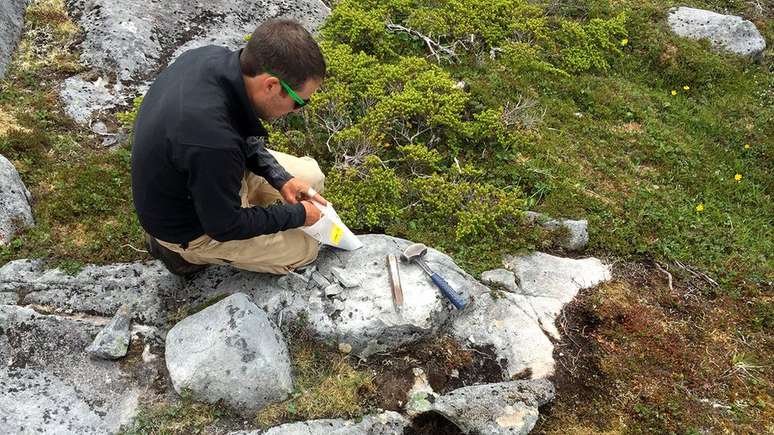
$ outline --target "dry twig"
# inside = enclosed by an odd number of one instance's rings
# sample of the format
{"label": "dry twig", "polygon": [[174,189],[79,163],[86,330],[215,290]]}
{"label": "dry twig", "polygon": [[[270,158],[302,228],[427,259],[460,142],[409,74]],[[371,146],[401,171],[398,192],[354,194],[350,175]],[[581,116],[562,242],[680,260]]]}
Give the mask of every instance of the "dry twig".
{"label": "dry twig", "polygon": [[655,264],[658,269],[663,273],[667,275],[668,279],[668,283],[670,291],[670,292],[674,292],[673,283],[673,278],[670,272],[669,272],[664,268],[657,262]]}
{"label": "dry twig", "polygon": [[450,62],[455,62],[458,58],[458,57],[454,50],[454,44],[452,47],[443,45],[438,41],[433,40],[430,36],[425,35],[413,29],[398,24],[388,23],[386,25],[388,31],[397,32],[404,32],[423,40],[431,53],[431,56],[435,57],[438,63],[441,63],[442,58],[446,59]]}

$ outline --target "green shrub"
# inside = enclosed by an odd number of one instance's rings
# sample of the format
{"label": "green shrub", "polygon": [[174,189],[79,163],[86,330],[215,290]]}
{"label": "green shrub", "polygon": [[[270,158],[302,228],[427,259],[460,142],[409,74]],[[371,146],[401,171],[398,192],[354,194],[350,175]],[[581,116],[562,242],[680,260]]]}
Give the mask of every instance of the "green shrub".
{"label": "green shrub", "polygon": [[558,53],[554,58],[556,62],[569,72],[580,72],[592,70],[606,71],[609,67],[608,57],[612,54],[621,54],[620,46],[622,39],[628,34],[625,27],[626,15],[622,13],[614,18],[606,20],[596,18],[585,24],[574,21],[566,20],[559,21],[560,29],[555,35],[554,46]]}
{"label": "green shrub", "polygon": [[334,203],[342,219],[352,228],[363,230],[374,230],[383,229],[390,225],[400,217],[404,187],[393,169],[384,166],[375,155],[367,158],[362,166],[355,168],[335,169],[329,173],[326,182],[330,187],[326,197]]}
{"label": "green shrub", "polygon": [[128,110],[124,112],[120,112],[116,114],[116,118],[120,121],[123,126],[129,130],[133,129],[134,124],[144,97],[144,96],[139,96],[133,99],[132,107]]}

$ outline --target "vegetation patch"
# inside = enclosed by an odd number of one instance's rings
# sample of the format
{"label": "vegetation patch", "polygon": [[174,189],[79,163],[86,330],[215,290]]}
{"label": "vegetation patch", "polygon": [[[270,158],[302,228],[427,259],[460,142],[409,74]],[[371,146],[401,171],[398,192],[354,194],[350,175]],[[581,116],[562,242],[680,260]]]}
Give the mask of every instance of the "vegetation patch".
{"label": "vegetation patch", "polygon": [[371,410],[370,404],[373,400],[376,393],[373,382],[373,375],[367,370],[359,369],[351,358],[333,350],[333,345],[320,342],[311,337],[303,322],[298,322],[290,325],[285,331],[285,337],[289,344],[291,360],[295,380],[294,391],[288,400],[270,405],[259,412],[255,419],[255,423],[264,428],[291,421],[300,421],[324,418],[352,418],[361,416]]}
{"label": "vegetation patch", "polygon": [[125,146],[110,150],[104,149],[93,133],[74,124],[64,113],[58,95],[59,85],[63,79],[79,71],[78,54],[74,47],[80,36],[79,30],[69,18],[61,0],[36,0],[27,8],[23,37],[5,78],[0,85],[0,152],[14,164],[33,198],[33,213],[36,223],[35,227],[17,235],[7,246],[0,247],[0,263],[19,258],[44,258],[74,274],[83,264],[138,260],[145,257],[131,247],[141,247],[142,233],[134,213],[130,185],[130,150]]}
{"label": "vegetation patch", "polygon": [[201,433],[207,427],[217,422],[223,418],[233,416],[226,408],[199,403],[191,399],[191,395],[187,393],[182,395],[180,400],[173,402],[163,401],[151,404],[145,404],[133,422],[131,426],[124,427],[120,433],[124,435],[144,435],[153,434],[164,435]]}
{"label": "vegetation patch", "polygon": [[769,297],[765,305],[769,308],[756,310],[743,300],[736,300],[726,295],[708,299],[700,296],[709,284],[688,273],[675,275],[672,290],[668,285],[667,277],[655,266],[647,267],[637,264],[625,264],[617,267],[615,281],[586,291],[575,301],[566,307],[558,325],[564,337],[555,349],[557,399],[543,410],[536,433],[696,433],[719,432],[743,433],[774,429],[769,423],[774,415],[774,399],[771,395],[774,378],[768,369],[774,361],[769,351],[773,337],[756,326],[769,318],[772,305]]}

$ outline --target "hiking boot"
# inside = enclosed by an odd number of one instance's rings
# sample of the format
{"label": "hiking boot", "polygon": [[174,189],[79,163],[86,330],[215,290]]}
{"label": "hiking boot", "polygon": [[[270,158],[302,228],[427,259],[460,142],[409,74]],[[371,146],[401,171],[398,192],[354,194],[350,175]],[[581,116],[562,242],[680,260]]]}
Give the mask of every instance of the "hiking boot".
{"label": "hiking boot", "polygon": [[163,246],[153,237],[146,233],[145,238],[146,249],[152,257],[161,261],[171,273],[181,276],[186,276],[203,269],[208,266],[189,263],[179,254]]}

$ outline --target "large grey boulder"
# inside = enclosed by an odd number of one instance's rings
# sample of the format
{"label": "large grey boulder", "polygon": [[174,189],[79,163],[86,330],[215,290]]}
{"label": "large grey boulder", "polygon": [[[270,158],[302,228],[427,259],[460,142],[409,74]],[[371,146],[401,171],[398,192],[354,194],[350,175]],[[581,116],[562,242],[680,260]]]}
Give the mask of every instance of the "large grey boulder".
{"label": "large grey boulder", "polygon": [[[384,235],[359,235],[364,247],[355,251],[343,251],[325,248],[320,253],[314,267],[301,274],[295,273],[282,277],[239,271],[226,267],[209,269],[186,285],[183,294],[199,295],[192,303],[200,303],[215,296],[240,292],[247,294],[279,324],[291,319],[303,316],[309,326],[319,337],[350,345],[353,353],[362,357],[397,348],[437,333],[456,311],[418,266],[406,264],[400,266],[404,303],[400,309],[394,305],[385,258],[388,254],[398,255],[412,242]],[[470,300],[487,293],[488,289],[458,267],[448,256],[429,248],[425,258],[430,267],[441,275],[465,298]]]}
{"label": "large grey boulder", "polygon": [[163,302],[165,295],[175,292],[182,287],[182,279],[169,273],[159,261],[144,263],[122,263],[105,266],[88,265],[75,276],[70,275],[59,269],[46,269],[41,260],[29,260],[23,259],[9,262],[0,268],[0,294],[14,294],[22,305],[30,304],[43,305],[48,310],[61,313],[83,312],[110,317],[124,304],[132,305],[132,318],[138,322],[155,325],[162,325],[166,322],[167,314]]}
{"label": "large grey boulder", "polygon": [[34,222],[30,205],[31,195],[23,183],[17,171],[11,162],[0,154],[0,246],[8,243],[13,236],[18,230],[33,226]]}
{"label": "large grey boulder", "polygon": [[451,333],[460,341],[472,346],[491,346],[499,357],[506,361],[506,370],[509,378],[543,378],[551,376],[554,370],[553,349],[552,340],[561,339],[555,322],[565,304],[571,301],[580,289],[592,287],[610,279],[610,269],[597,259],[591,258],[580,260],[555,257],[541,252],[528,255],[507,257],[506,268],[514,273],[514,281],[520,284],[513,289],[514,293],[506,292],[493,292],[490,297],[479,297],[476,302],[451,322]]}
{"label": "large grey boulder", "polygon": [[67,318],[55,315],[42,315],[29,308],[9,305],[0,305],[0,407],[0,426],[2,433],[104,434],[117,432],[121,426],[130,422],[137,412],[139,399],[143,397],[151,398],[150,385],[159,375],[160,365],[131,364],[119,365],[112,362],[91,359],[83,350],[100,328],[100,323],[84,318]]}
{"label": "large grey boulder", "polygon": [[81,47],[81,61],[99,72],[101,76],[111,79],[112,84],[87,81],[79,77],[66,80],[59,92],[68,112],[79,123],[89,123],[93,113],[128,104],[134,97],[142,93],[152,79],[177,56],[186,50],[209,44],[226,46],[233,49],[244,45],[244,37],[252,32],[258,24],[272,18],[286,17],[298,20],[310,31],[316,31],[330,12],[321,0],[212,0],[205,2],[192,2],[188,0],[66,0],[67,8],[83,30],[85,37]]}
{"label": "large grey boulder", "polygon": [[5,76],[7,66],[10,62],[11,58],[20,38],[23,27],[24,19],[24,15],[28,0],[3,0],[0,4],[0,80]]}
{"label": "large grey boulder", "polygon": [[293,384],[287,345],[274,325],[265,314],[242,294],[235,294],[179,322],[167,333],[165,357],[170,377],[176,391],[189,390],[194,398],[210,403],[223,402],[246,414],[257,411],[273,402],[284,400],[292,390]]}
{"label": "large grey boulder", "polygon": [[667,19],[671,29],[677,35],[694,39],[708,39],[713,47],[721,48],[740,55],[756,57],[760,56],[766,48],[765,40],[752,22],[737,16],[719,14],[711,11],[686,7],[670,8]]}
{"label": "large grey boulder", "polygon": [[366,416],[359,420],[327,419],[285,424],[264,431],[245,431],[231,432],[227,435],[347,435],[390,435],[401,434],[411,423],[397,412],[387,411],[381,414]]}
{"label": "large grey boulder", "polygon": [[[512,434],[526,435],[534,428],[539,416],[539,407],[553,400],[555,393],[554,385],[547,379],[515,381],[464,387],[441,396],[429,392],[430,400],[422,400],[422,412],[435,412],[442,415],[466,433],[487,435]],[[419,410],[413,409],[414,414]]]}

